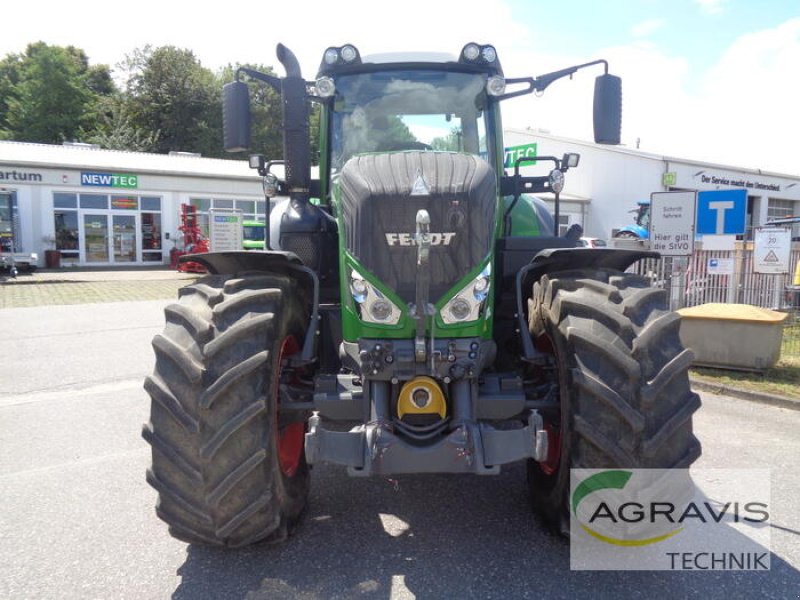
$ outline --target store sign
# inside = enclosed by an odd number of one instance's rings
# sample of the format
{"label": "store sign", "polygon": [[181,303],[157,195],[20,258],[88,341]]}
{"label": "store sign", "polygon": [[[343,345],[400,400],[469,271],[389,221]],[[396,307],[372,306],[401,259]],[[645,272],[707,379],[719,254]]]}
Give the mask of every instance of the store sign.
{"label": "store sign", "polygon": [[651,210],[650,243],[651,250],[657,251],[665,256],[683,256],[692,255],[694,248],[694,240],[696,192],[657,192],[651,194]]}
{"label": "store sign", "polygon": [[81,172],[81,186],[87,186],[121,188],[138,188],[138,175],[124,174],[118,174],[91,172]]}
{"label": "store sign", "polygon": [[0,171],[0,182],[16,181],[39,182],[43,182],[43,177],[41,173],[12,170],[13,171]]}
{"label": "store sign", "polygon": [[662,185],[665,187],[670,187],[676,185],[677,181],[677,172],[666,172],[662,174]]}
{"label": "store sign", "polygon": [[713,174],[702,174],[701,179],[702,183],[739,187],[749,189],[773,191],[781,191],[781,186],[773,183],[766,183],[762,181],[739,178],[731,178],[724,176],[720,176]]}
{"label": "store sign", "polygon": [[[532,158],[537,156],[537,143],[530,143],[517,146],[505,148],[504,168],[511,168],[515,166],[517,160],[521,158]],[[536,164],[536,161],[525,162],[521,165],[531,165]]]}
{"label": "store sign", "polygon": [[776,274],[788,273],[791,253],[791,228],[757,228],[754,232],[754,272]]}
{"label": "store sign", "polygon": [[213,252],[240,251],[243,247],[243,238],[242,215],[241,211],[237,209],[231,210],[211,209],[209,212],[210,217],[209,222],[209,236],[210,250]]}
{"label": "store sign", "polygon": [[711,275],[730,275],[734,274],[734,258],[709,258],[707,261],[707,273]]}

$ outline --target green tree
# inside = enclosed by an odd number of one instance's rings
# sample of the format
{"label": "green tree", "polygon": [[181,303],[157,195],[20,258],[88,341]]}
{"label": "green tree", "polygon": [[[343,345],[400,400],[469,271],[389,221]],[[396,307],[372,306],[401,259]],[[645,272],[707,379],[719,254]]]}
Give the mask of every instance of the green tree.
{"label": "green tree", "polygon": [[438,137],[432,140],[431,146],[434,150],[453,151],[457,152],[462,151],[462,132],[460,127],[453,127],[448,135],[443,137]]}
{"label": "green tree", "polygon": [[191,51],[170,46],[156,48],[146,47],[127,59],[126,67],[130,70],[125,97],[131,125],[143,131],[158,132],[155,151],[163,153],[174,151],[191,151],[218,157],[222,151],[221,120],[221,93],[217,79],[211,71],[203,67]]}
{"label": "green tree", "polygon": [[81,131],[94,129],[96,115],[95,104],[99,98],[113,92],[113,83],[107,66],[90,67],[85,52],[74,47],[49,46],[41,41],[28,46],[24,54],[7,56],[0,65],[0,128],[5,139],[46,143],[58,143],[78,137]]}
{"label": "green tree", "polygon": [[97,105],[99,116],[96,128],[92,131],[86,132],[81,136],[85,141],[96,144],[102,148],[138,152],[154,152],[157,146],[158,132],[147,131],[133,125],[124,100],[120,94],[115,96],[103,98]]}
{"label": "green tree", "polygon": [[9,102],[14,96],[14,89],[19,81],[21,56],[11,54],[0,60],[0,139],[9,139],[12,137],[9,128],[8,120]]}

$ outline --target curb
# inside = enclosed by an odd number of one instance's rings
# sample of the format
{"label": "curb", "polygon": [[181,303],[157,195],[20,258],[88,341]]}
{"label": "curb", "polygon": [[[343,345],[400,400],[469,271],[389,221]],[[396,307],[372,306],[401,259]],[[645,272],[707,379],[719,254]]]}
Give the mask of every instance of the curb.
{"label": "curb", "polygon": [[709,382],[690,377],[690,383],[692,390],[699,391],[720,395],[725,395],[738,398],[787,409],[800,411],[800,399],[797,399],[761,392],[746,390],[716,383]]}

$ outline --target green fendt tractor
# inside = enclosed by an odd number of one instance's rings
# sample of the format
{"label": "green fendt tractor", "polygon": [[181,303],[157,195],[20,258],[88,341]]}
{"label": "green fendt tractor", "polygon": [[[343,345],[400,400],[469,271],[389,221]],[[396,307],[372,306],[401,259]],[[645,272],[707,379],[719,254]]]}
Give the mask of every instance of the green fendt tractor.
{"label": "green fendt tractor", "polygon": [[[535,157],[554,168],[543,176],[522,176],[519,159],[507,175],[499,104],[513,96],[542,91],[554,81],[591,65],[604,65],[606,72],[597,77],[594,96],[595,139],[600,143],[620,143],[621,83],[601,60],[533,78],[505,79],[494,47],[469,43],[456,56],[420,54],[362,56],[352,44],[325,50],[316,82],[304,81],[296,57],[281,44],[276,51],[287,75],[281,78],[242,68],[224,90],[225,146],[239,152],[249,145],[250,120],[248,86],[242,79],[260,80],[281,93],[285,158],[271,162],[256,154],[250,162],[263,176],[268,197],[285,192],[290,198],[270,220],[279,223],[279,251],[211,253],[184,258],[205,265],[210,275],[181,290],[179,302],[166,308],[166,329],[153,340],[157,365],[144,384],[152,399],[151,416],[142,433],[152,447],[152,466],[146,476],[159,495],[157,511],[175,537],[191,542],[233,546],[286,538],[306,508],[311,464],[340,464],[353,476],[435,473],[498,474],[503,465],[526,460],[532,504],[553,528],[565,531],[570,468],[687,468],[701,453],[690,422],[700,400],[690,391],[687,372],[692,356],[678,341],[678,316],[668,310],[664,290],[651,288],[647,279],[624,271],[636,261],[656,254],[629,250],[575,248],[579,231],[553,236],[554,218],[529,194],[547,192],[559,196],[567,169],[577,166],[579,156]],[[319,178],[311,179],[308,121],[312,101],[321,108]],[[280,161],[285,180],[278,182],[270,169]]]}

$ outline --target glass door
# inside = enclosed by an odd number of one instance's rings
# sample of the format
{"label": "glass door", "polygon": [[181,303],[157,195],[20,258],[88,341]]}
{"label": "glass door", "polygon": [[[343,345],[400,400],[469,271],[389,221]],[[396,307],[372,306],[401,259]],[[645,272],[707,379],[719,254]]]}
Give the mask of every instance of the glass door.
{"label": "glass door", "polygon": [[109,263],[109,239],[108,214],[95,214],[83,213],[83,218],[85,249],[85,259],[86,263]]}
{"label": "glass door", "polygon": [[112,214],[113,232],[113,263],[132,262],[137,262],[137,235],[136,216],[129,214],[122,215],[116,214]]}

